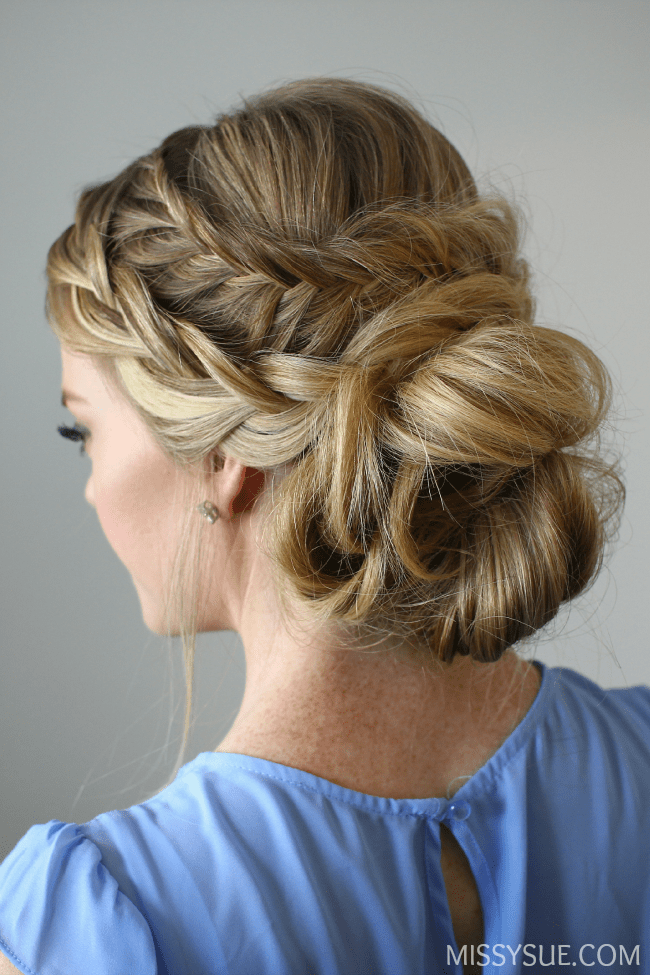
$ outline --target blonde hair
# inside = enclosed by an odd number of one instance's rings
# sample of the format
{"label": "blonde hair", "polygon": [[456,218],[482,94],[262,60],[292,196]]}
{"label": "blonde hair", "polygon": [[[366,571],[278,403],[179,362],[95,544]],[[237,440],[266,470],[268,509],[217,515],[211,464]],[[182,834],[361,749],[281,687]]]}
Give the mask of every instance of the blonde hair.
{"label": "blonde hair", "polygon": [[[256,97],[210,126],[183,128],[110,181],[82,192],[74,222],[51,248],[48,261],[50,318],[62,344],[110,360],[122,384],[165,450],[180,463],[202,461],[218,449],[252,467],[274,472],[287,465],[269,509],[268,548],[285,592],[310,608],[317,623],[337,622],[358,633],[397,633],[445,662],[462,653],[489,662],[549,621],[594,579],[623,490],[616,472],[591,447],[609,406],[609,379],[601,362],[584,344],[566,334],[536,325],[516,212],[504,198],[481,198],[466,165],[449,141],[401,97],[378,86],[321,78],[296,82]],[[72,299],[73,316],[62,311],[63,292]]]}

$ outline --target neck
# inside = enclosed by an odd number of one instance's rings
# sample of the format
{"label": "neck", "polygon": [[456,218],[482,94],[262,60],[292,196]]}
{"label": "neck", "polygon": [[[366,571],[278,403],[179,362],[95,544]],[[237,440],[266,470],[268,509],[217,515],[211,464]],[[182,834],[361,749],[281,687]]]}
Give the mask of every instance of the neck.
{"label": "neck", "polygon": [[539,670],[509,652],[494,664],[480,664],[460,656],[450,664],[422,664],[422,660],[389,646],[367,651],[304,645],[289,652],[275,646],[263,654],[247,654],[247,686],[239,716],[217,751],[247,754],[301,769],[357,791],[393,797],[449,796],[497,750],[528,710],[539,688]]}
{"label": "neck", "polygon": [[495,752],[529,710],[539,688],[540,672],[509,650],[497,663],[481,664],[462,656],[447,664],[429,661],[392,637],[364,650],[350,645],[336,626],[319,630],[293,606],[289,617],[281,613],[266,561],[252,542],[242,570],[218,578],[232,610],[228,627],[241,635],[246,657],[246,688],[239,715],[217,751],[246,754],[301,769],[357,791],[396,798],[449,796]]}

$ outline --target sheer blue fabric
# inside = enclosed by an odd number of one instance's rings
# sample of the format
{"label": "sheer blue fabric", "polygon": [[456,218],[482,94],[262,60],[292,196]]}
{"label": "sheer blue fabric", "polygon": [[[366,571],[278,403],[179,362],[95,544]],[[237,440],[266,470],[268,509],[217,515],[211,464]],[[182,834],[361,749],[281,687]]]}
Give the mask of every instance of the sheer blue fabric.
{"label": "sheer blue fabric", "polygon": [[530,711],[493,757],[450,799],[384,799],[349,790],[300,770],[237,754],[203,753],[180,770],[174,782],[153,799],[125,810],[108,812],[81,826],[54,821],[31,828],[0,867],[0,948],[25,975],[361,975],[424,975],[461,972],[460,947],[455,945],[440,866],[440,824],[445,822],[465,851],[479,888],[485,921],[485,946],[476,958],[488,973],[558,972],[566,965],[578,972],[649,972],[650,934],[650,688],[642,687],[606,691],[569,669],[542,668],[542,686]]}

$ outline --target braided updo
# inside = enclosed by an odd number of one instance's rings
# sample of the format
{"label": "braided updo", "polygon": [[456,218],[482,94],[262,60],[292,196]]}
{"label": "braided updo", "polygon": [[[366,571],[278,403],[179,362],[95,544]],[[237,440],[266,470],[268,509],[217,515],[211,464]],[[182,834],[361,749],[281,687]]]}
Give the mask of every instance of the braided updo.
{"label": "braided updo", "polygon": [[210,127],[182,128],[111,181],[84,191],[73,224],[52,247],[48,261],[50,318],[62,343],[73,350],[109,357],[122,384],[164,448],[180,463],[203,461],[217,450],[259,470],[286,470],[269,510],[268,549],[287,593],[312,608],[316,620],[402,635],[446,661],[461,653],[489,662],[555,617],[561,604],[584,590],[598,571],[609,525],[623,492],[615,472],[589,448],[609,407],[609,380],[600,360],[576,338],[533,324],[534,310],[515,212],[505,200],[480,197],[467,167],[452,145],[409,104],[391,92],[351,81],[316,79],[289,84],[248,102]]}

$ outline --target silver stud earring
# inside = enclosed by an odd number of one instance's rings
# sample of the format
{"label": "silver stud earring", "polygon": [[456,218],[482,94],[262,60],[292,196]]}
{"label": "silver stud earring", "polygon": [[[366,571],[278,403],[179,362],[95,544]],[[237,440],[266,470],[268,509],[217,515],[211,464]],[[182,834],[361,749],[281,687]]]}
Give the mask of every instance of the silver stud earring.
{"label": "silver stud earring", "polygon": [[215,505],[211,502],[207,500],[196,506],[196,510],[211,524],[214,524],[219,517],[220,517],[219,512]]}

